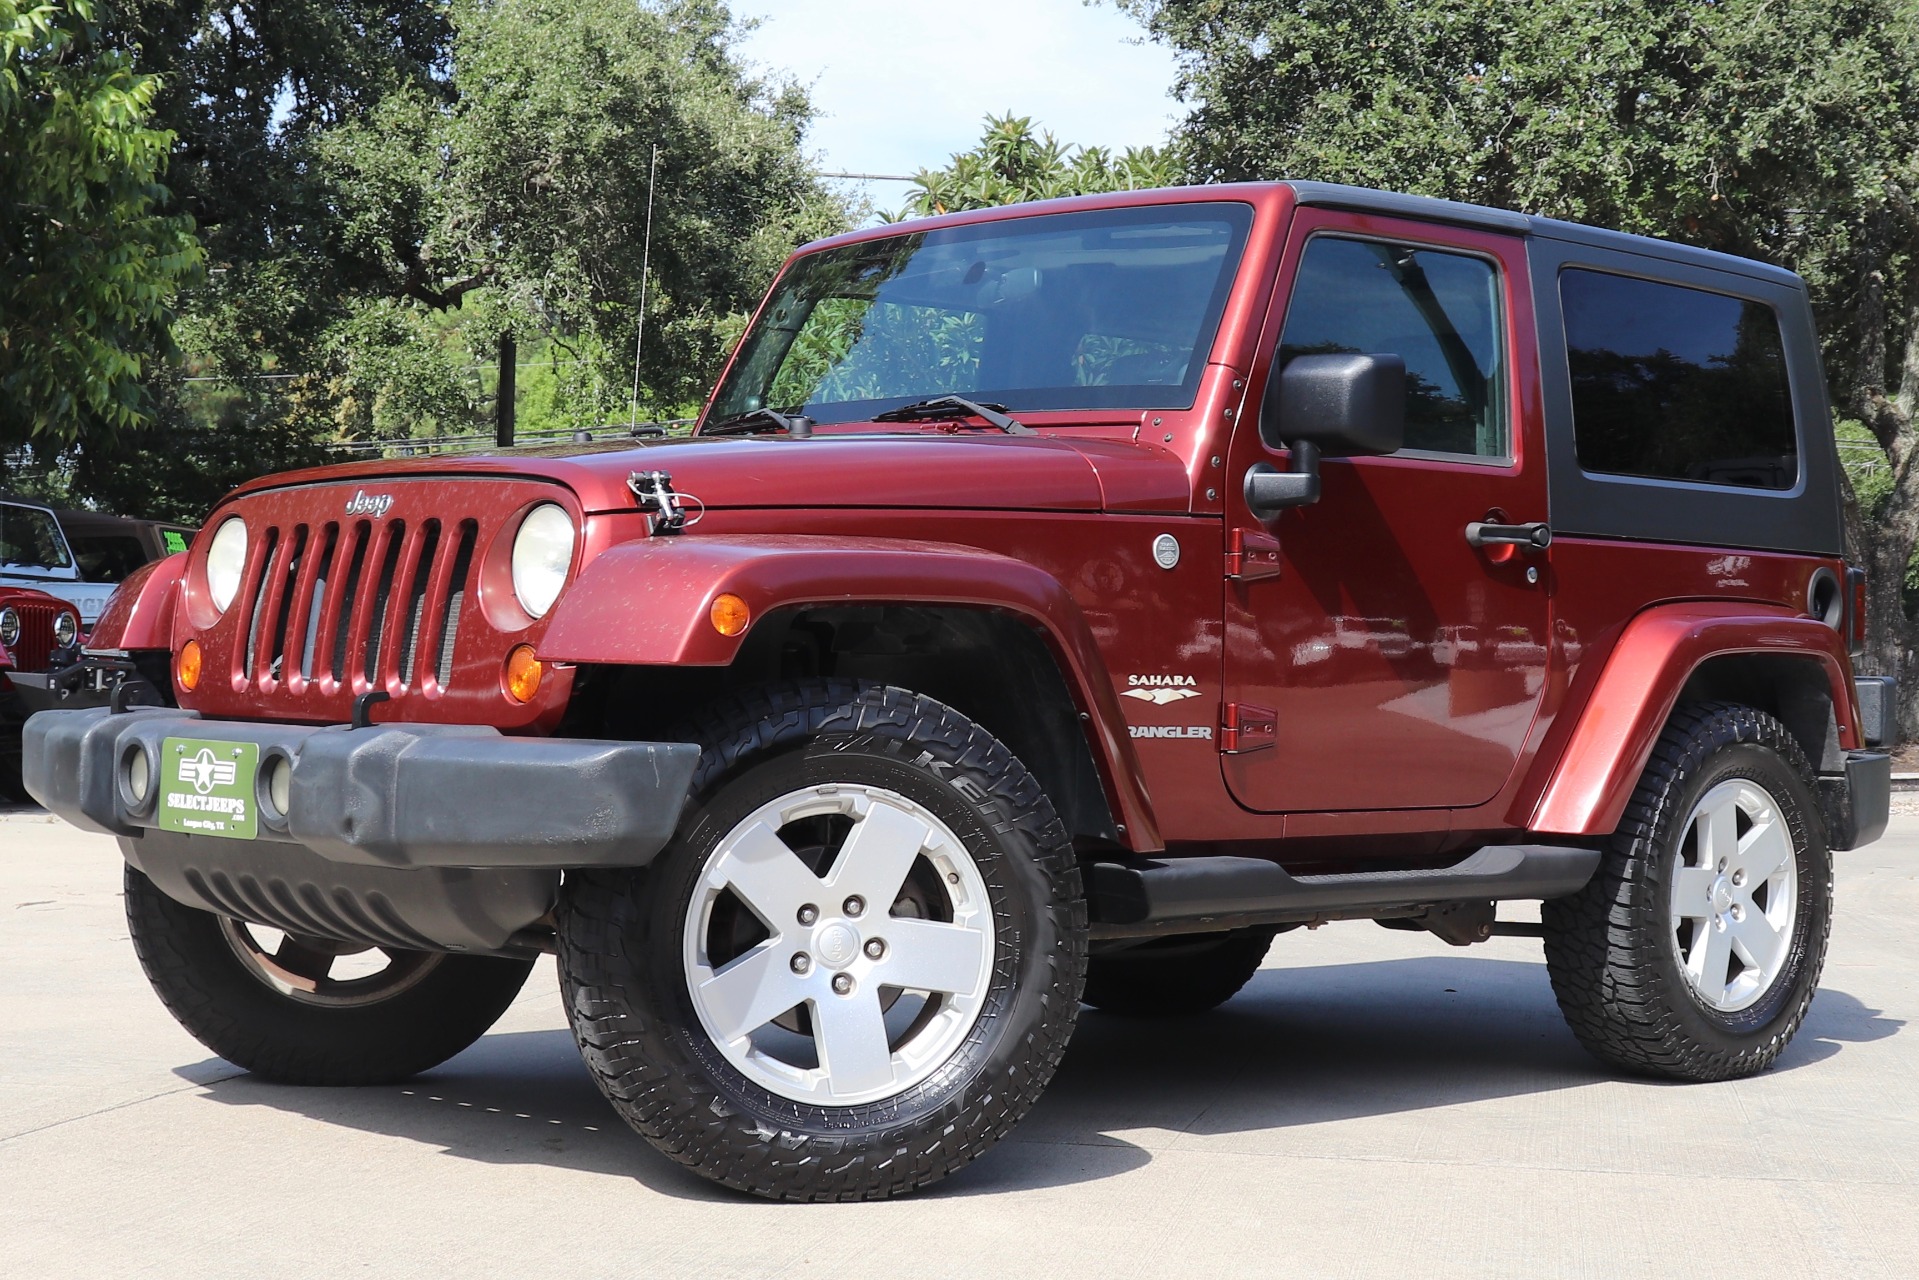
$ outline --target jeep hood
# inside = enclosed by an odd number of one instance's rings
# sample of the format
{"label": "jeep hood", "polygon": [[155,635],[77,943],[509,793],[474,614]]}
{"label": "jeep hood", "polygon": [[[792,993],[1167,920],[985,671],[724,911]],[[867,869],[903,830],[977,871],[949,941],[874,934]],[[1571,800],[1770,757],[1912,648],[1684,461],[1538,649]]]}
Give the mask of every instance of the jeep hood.
{"label": "jeep hood", "polygon": [[574,489],[589,513],[635,509],[626,478],[635,471],[667,471],[678,491],[696,498],[708,509],[873,508],[1059,511],[1104,510],[1186,512],[1192,489],[1181,457],[1168,450],[1135,442],[1129,429],[1122,434],[1066,434],[1017,437],[984,434],[837,432],[796,440],[780,437],[676,438],[614,451],[552,456],[517,455],[435,459],[429,464],[364,463],[325,468],[266,478],[243,486],[242,493],[320,482],[355,483],[369,488],[387,480],[431,475],[508,475],[556,480]]}

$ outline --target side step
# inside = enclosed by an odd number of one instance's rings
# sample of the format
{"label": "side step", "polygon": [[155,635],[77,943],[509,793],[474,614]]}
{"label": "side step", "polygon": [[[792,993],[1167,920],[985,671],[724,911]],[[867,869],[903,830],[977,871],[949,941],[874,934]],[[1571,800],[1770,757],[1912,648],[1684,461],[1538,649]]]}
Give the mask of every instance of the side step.
{"label": "side step", "polygon": [[1123,864],[1097,861],[1084,869],[1092,938],[1098,939],[1226,930],[1252,925],[1328,919],[1388,917],[1438,902],[1478,899],[1503,900],[1548,899],[1574,893],[1584,886],[1599,865],[1600,852],[1592,849],[1537,845],[1486,846],[1449,868],[1294,877],[1273,862],[1250,857],[1209,856]]}

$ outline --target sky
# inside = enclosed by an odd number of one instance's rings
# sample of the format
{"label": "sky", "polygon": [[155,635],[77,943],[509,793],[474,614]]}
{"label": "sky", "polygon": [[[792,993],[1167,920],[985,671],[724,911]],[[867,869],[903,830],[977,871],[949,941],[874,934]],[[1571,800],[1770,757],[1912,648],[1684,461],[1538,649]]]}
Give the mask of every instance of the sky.
{"label": "sky", "polygon": [[[760,26],[741,45],[740,54],[766,71],[787,73],[810,88],[820,115],[807,142],[825,171],[900,174],[937,167],[978,141],[986,114],[1024,114],[1068,144],[1123,148],[1162,143],[1181,108],[1170,95],[1175,66],[1167,49],[1141,42],[1141,27],[1106,0],[1089,6],[1080,0],[733,0],[735,16],[760,19]],[[849,184],[884,209],[903,205],[909,186],[896,181]]]}

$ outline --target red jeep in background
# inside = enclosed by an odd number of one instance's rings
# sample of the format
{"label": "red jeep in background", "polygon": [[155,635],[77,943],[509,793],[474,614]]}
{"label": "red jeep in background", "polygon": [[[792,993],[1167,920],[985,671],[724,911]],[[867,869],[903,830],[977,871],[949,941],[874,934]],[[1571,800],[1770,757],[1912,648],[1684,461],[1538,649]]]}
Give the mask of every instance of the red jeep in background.
{"label": "red jeep in background", "polygon": [[[101,617],[88,658],[119,683],[115,709],[45,713],[27,725],[27,787],[69,821],[121,838],[133,944],[164,1002],[213,1051],[265,1077],[316,1084],[388,1081],[434,1066],[478,1038],[553,951],[579,1046],[612,1105],[666,1154],[727,1185],[794,1200],[881,1197],[933,1182],[1003,1138],[1046,1086],[1084,1003],[1118,1014],[1193,1014],[1230,998],[1287,928],[1366,918],[1459,942],[1535,933],[1574,1033],[1614,1068],[1697,1081],[1761,1071],[1788,1045],[1814,994],[1832,921],[1831,854],[1876,839],[1889,814],[1889,688],[1854,689],[1863,579],[1843,561],[1839,470],[1805,289],[1790,272],[1688,248],[1478,207],[1303,182],[1139,192],[970,213],[867,230],[806,247],[783,269],[689,438],[556,458],[515,455],[340,467],[256,480],[220,504],[191,550],[135,573]],[[1543,926],[1499,919],[1509,900],[1542,900]]]}
{"label": "red jeep in background", "polygon": [[21,780],[21,729],[30,714],[58,705],[60,699],[49,687],[48,673],[57,665],[63,666],[78,656],[81,631],[77,607],[36,589],[0,584],[0,800],[11,801],[26,799]]}

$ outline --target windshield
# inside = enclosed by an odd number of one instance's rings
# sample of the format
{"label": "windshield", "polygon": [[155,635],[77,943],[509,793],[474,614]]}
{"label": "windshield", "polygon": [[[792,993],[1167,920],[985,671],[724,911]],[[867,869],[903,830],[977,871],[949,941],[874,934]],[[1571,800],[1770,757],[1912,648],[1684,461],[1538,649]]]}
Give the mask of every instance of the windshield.
{"label": "windshield", "polygon": [[1249,205],[1208,203],[1044,215],[913,233],[829,249],[798,259],[782,278],[715,399],[710,422],[762,408],[804,413],[822,423],[859,421],[912,402],[951,394],[1012,410],[1191,407],[1253,215]]}
{"label": "windshield", "polygon": [[71,570],[72,562],[67,546],[51,513],[43,509],[4,503],[0,503],[0,568],[51,571]]}

